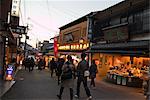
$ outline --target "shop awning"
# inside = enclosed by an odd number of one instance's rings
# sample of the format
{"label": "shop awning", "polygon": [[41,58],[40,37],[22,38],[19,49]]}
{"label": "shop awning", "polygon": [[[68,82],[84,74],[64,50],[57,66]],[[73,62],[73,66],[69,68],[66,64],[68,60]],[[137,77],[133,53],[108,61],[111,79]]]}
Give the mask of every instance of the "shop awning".
{"label": "shop awning", "polygon": [[49,50],[53,50],[54,48],[53,44],[52,46],[49,46],[45,49]]}
{"label": "shop awning", "polygon": [[97,49],[95,50],[101,49],[99,50],[104,49],[116,49],[129,48],[147,48],[148,50],[150,43],[150,41],[148,40],[144,40],[142,41],[134,41],[119,43],[108,43],[110,44],[102,43],[104,44],[100,43],[102,44],[97,44],[92,46],[91,49],[93,50]]}
{"label": "shop awning", "polygon": [[103,53],[116,54],[126,55],[135,56],[149,56],[148,53],[148,52],[140,50],[139,51],[135,51],[127,50],[128,51],[124,50],[89,50],[85,52],[90,53]]}

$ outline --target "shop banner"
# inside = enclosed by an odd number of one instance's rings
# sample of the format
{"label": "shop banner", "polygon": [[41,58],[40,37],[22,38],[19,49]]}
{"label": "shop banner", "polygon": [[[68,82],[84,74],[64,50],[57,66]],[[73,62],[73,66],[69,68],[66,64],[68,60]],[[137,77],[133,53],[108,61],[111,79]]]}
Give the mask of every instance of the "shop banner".
{"label": "shop banner", "polygon": [[55,37],[54,40],[54,55],[57,59],[58,52],[57,39],[57,37]]}

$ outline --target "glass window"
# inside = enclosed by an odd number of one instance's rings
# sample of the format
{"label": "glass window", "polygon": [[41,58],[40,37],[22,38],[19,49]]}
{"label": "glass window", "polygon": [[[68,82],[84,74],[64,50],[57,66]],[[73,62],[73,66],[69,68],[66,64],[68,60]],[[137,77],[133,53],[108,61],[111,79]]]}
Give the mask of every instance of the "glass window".
{"label": "glass window", "polygon": [[149,30],[150,22],[149,24],[150,19],[149,21],[150,15],[150,9],[145,9],[143,12],[143,29],[144,31]]}
{"label": "glass window", "polygon": [[133,23],[133,15],[130,15],[128,18],[128,23]]}
{"label": "glass window", "polygon": [[112,18],[110,22],[110,25],[115,25],[120,24],[120,18],[118,17],[116,18]]}
{"label": "glass window", "polygon": [[121,23],[126,23],[127,21],[127,17],[122,17],[121,19]]}
{"label": "glass window", "polygon": [[142,12],[137,12],[136,14],[135,12],[134,18],[134,22],[137,23],[142,22],[142,18],[143,20],[142,16]]}

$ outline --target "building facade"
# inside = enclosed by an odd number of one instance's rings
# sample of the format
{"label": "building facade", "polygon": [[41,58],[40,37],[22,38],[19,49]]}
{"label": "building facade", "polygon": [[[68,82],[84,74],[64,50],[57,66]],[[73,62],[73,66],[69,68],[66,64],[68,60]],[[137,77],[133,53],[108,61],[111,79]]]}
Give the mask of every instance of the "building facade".
{"label": "building facade", "polygon": [[58,42],[58,52],[59,56],[63,56],[68,54],[72,55],[74,60],[79,60],[80,56],[81,53],[85,51],[89,48],[89,40],[87,36],[88,35],[87,30],[88,28],[87,15],[84,16],[70,23],[59,28],[60,30],[60,32]]}
{"label": "building facade", "polygon": [[16,58],[17,54],[17,39],[14,35],[14,33],[13,33],[11,28],[13,27],[11,26],[19,26],[19,17],[18,12],[19,14],[18,10],[19,11],[18,9],[20,5],[20,0],[1,0],[0,5],[0,12],[1,10],[0,17],[0,48],[3,48],[1,49],[0,50],[0,79],[2,79],[5,73],[6,65],[11,62],[12,58]]}
{"label": "building facade", "polygon": [[97,63],[99,71],[101,76],[105,76],[111,65],[112,66],[120,66],[122,65],[127,66],[127,63],[130,63],[130,66],[134,67],[141,66],[150,66],[149,50],[150,36],[150,28],[149,30],[150,22],[149,24],[150,11],[149,4],[148,0],[126,0],[119,3],[104,10],[98,12],[96,15],[92,17],[93,21],[92,36],[92,40],[93,44],[89,52],[92,54],[92,59],[95,59]]}

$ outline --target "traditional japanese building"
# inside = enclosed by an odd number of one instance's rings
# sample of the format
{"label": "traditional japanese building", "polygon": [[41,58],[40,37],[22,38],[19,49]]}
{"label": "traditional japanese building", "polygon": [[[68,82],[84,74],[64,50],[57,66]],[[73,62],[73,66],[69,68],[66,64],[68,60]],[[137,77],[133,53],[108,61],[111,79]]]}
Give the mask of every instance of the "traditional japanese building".
{"label": "traditional japanese building", "polygon": [[128,62],[132,67],[142,66],[142,67],[146,66],[150,66],[150,51],[149,53],[150,49],[149,47],[150,43],[150,27],[149,29],[150,23],[149,24],[150,11],[149,4],[148,0],[126,0],[119,3],[104,10],[100,11],[95,15],[90,17],[92,21],[92,33],[91,31],[92,38],[91,42],[93,44],[88,52],[92,54],[92,59],[95,59],[97,63],[99,71],[101,76],[105,76],[111,65],[112,66],[119,66],[124,65],[122,66],[126,67]]}

